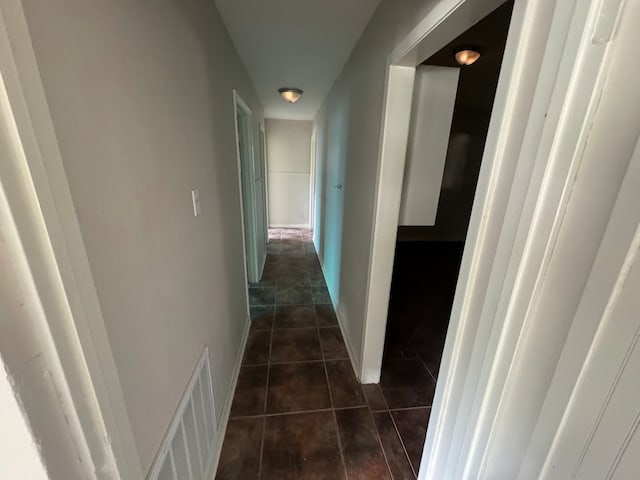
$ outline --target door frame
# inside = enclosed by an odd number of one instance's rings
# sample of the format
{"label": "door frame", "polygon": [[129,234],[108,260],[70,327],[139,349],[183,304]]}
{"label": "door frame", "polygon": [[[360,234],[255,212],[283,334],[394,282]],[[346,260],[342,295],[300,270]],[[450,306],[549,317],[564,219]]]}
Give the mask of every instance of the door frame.
{"label": "door frame", "polygon": [[310,145],[310,173],[309,196],[309,228],[312,230],[315,222],[315,191],[316,169],[316,157],[317,129],[312,126],[312,131]]}
{"label": "door frame", "polygon": [[[245,283],[255,283],[259,281],[261,275],[258,256],[257,235],[257,217],[255,183],[255,154],[253,146],[253,136],[252,113],[248,105],[234,88],[233,92],[235,137],[238,177],[239,195],[245,268]],[[242,153],[242,148],[248,153],[245,157]]]}
{"label": "door frame", "polygon": [[[473,478],[476,466],[482,465],[487,444],[501,407],[501,396],[511,380],[524,372],[508,368],[518,353],[519,334],[531,317],[530,306],[539,301],[544,271],[551,257],[579,160],[576,155],[584,145],[591,116],[596,108],[607,46],[613,35],[623,0],[515,0],[514,8],[464,252],[419,475],[420,479]],[[447,0],[439,3],[393,50],[387,60],[379,156],[361,358],[357,369],[363,383],[379,383],[381,367],[411,108],[415,66],[504,2],[500,0]]]}
{"label": "door frame", "polygon": [[[48,408],[63,410],[69,426],[67,434],[60,437],[60,442],[70,442],[87,472],[101,471],[105,476],[142,480],[144,476],[133,434],[86,250],[75,211],[59,145],[45,94],[22,5],[19,0],[0,0],[0,66],[2,89],[1,110],[3,128],[10,130],[15,155],[1,162],[0,175],[4,184],[12,187],[4,192],[9,214],[16,221],[7,231],[19,238],[28,269],[16,273],[16,282],[33,283],[40,294],[33,302],[38,303],[47,326],[43,331],[16,329],[14,338],[15,342],[40,342],[48,357],[49,381],[43,374],[42,381],[54,382],[59,398]],[[40,447],[45,461],[52,446],[42,443]]]}
{"label": "door frame", "polygon": [[260,162],[261,161],[262,174],[264,187],[264,209],[263,214],[264,218],[265,238],[267,245],[269,242],[269,202],[268,169],[266,133],[264,119],[259,125],[259,129],[261,154]]}

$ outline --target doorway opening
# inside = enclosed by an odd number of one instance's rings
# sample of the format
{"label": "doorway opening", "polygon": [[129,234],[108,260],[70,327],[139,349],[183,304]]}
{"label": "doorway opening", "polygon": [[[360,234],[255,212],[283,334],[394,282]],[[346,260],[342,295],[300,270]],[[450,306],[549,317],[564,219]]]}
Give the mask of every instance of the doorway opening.
{"label": "doorway opening", "polygon": [[247,283],[254,283],[259,281],[261,276],[261,270],[258,257],[258,214],[256,206],[256,201],[253,140],[252,121],[252,113],[248,106],[234,90],[234,110],[236,130],[236,140],[241,209]]}
{"label": "doorway opening", "polygon": [[[509,0],[481,19],[416,67],[405,165],[380,379],[380,390],[415,475],[418,471],[442,356],[468,227],[508,33],[514,1]],[[472,46],[481,53],[480,59],[472,65],[460,66],[454,56],[456,51]]]}

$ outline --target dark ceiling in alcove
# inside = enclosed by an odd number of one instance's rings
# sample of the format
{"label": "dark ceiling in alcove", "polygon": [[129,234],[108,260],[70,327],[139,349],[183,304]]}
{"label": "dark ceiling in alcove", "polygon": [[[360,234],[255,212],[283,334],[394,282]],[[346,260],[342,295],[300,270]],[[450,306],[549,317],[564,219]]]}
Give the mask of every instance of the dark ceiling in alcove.
{"label": "dark ceiling in alcove", "polygon": [[[492,106],[508,32],[514,0],[509,0],[452,41],[425,61],[423,65],[443,66],[461,68],[460,80],[456,103],[460,106],[477,110],[490,111]],[[471,45],[477,46],[483,55],[474,65],[460,67],[455,60],[454,53],[458,47]]]}

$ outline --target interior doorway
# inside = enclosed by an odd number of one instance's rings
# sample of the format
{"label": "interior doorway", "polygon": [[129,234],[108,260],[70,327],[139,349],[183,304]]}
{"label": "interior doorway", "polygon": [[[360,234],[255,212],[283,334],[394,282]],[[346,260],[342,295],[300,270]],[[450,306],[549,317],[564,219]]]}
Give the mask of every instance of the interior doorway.
{"label": "interior doorway", "polygon": [[246,270],[248,283],[259,282],[261,275],[258,256],[258,229],[255,182],[252,116],[251,109],[234,90],[234,110],[236,130],[237,157],[242,218]]}
{"label": "interior doorway", "polygon": [[[417,66],[400,209],[380,382],[380,387],[409,459],[414,475],[417,475],[441,361],[468,227],[513,8],[513,0],[508,0]],[[461,66],[456,60],[454,52],[470,47],[482,55],[474,64]]]}
{"label": "interior doorway", "polygon": [[[439,177],[436,198],[435,219],[412,218],[407,212],[412,199],[403,193],[414,183],[423,184],[433,178],[423,179],[418,174],[409,179],[408,172],[410,165],[406,167],[393,273],[385,345],[385,359],[401,356],[414,356],[420,359],[433,379],[437,379],[449,318],[481,164],[507,36],[513,4],[512,0],[501,6],[423,62],[423,66],[441,67],[460,70],[457,85],[453,87],[455,99],[452,104],[451,123],[445,124],[448,131],[442,170]],[[480,59],[472,65],[459,67],[452,52],[471,45],[482,53]],[[432,149],[427,153],[413,159],[435,164]],[[409,143],[416,137],[425,135],[412,128]],[[414,95],[414,102],[422,100]],[[413,174],[421,173],[414,168]],[[429,95],[439,94],[433,90]]]}

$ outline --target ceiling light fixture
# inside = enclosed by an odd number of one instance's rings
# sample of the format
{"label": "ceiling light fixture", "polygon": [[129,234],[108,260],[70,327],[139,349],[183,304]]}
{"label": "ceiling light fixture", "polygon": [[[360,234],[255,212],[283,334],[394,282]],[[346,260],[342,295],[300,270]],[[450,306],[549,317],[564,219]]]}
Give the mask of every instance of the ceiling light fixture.
{"label": "ceiling light fixture", "polygon": [[290,103],[294,103],[298,101],[303,94],[303,90],[296,88],[290,88],[285,87],[277,89],[283,99]]}
{"label": "ceiling light fixture", "polygon": [[480,58],[481,54],[477,48],[473,47],[464,47],[456,50],[454,53],[455,58],[458,64],[462,66],[468,66],[476,62]]}

